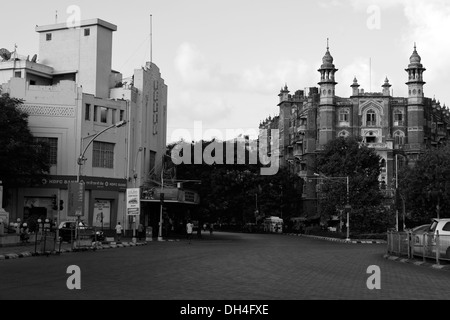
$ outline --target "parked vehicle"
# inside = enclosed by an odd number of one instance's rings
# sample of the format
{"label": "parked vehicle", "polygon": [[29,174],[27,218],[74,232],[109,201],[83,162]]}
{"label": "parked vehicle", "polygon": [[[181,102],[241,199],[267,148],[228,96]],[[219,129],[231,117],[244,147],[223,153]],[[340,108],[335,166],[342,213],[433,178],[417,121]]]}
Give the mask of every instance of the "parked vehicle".
{"label": "parked vehicle", "polygon": [[272,217],[265,218],[263,223],[265,232],[274,233],[282,233],[283,231],[283,219],[279,218],[280,217],[270,216]]}
{"label": "parked vehicle", "polygon": [[[95,230],[89,227],[82,221],[79,222],[78,228],[76,228],[76,221],[62,221],[58,227],[59,231],[59,236],[63,242],[70,242],[74,239],[76,239],[77,232],[84,233],[89,232],[90,236],[93,241],[104,241],[105,237],[103,231],[99,230]],[[75,230],[78,229],[79,231]]]}
{"label": "parked vehicle", "polygon": [[433,218],[430,225],[424,225],[417,227],[412,230],[413,234],[412,233],[413,249],[413,254],[419,255],[423,255],[423,250],[430,254],[436,254],[436,246],[437,236],[439,233],[439,248],[438,248],[440,256],[445,258],[450,259],[450,219],[441,219]]}

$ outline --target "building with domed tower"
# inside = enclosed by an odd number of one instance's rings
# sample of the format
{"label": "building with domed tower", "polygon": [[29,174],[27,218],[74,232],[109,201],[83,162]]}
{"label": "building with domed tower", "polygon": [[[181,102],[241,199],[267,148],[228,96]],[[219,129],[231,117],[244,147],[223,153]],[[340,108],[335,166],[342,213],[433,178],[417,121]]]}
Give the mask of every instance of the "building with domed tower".
{"label": "building with domed tower", "polygon": [[[328,45],[319,70],[320,76],[318,86],[296,91],[292,96],[286,84],[280,91],[278,105],[280,112],[278,117],[267,119],[260,124],[260,129],[278,128],[280,133],[280,165],[286,167],[293,173],[303,177],[305,181],[303,193],[303,211],[297,215],[312,218],[317,217],[317,201],[316,180],[307,179],[316,173],[316,154],[321,151],[328,142],[339,137],[362,137],[364,144],[374,149],[381,158],[382,170],[379,178],[380,186],[388,197],[394,195],[393,184],[396,168],[408,162],[412,164],[425,149],[437,146],[449,138],[450,128],[450,110],[433,98],[424,97],[424,74],[426,70],[415,45],[406,70],[407,74],[408,97],[395,97],[391,95],[391,85],[387,76],[379,92],[366,92],[359,86],[356,76],[351,83],[352,93],[350,97],[339,97],[335,94],[337,69]],[[274,124],[275,119],[278,123]]]}

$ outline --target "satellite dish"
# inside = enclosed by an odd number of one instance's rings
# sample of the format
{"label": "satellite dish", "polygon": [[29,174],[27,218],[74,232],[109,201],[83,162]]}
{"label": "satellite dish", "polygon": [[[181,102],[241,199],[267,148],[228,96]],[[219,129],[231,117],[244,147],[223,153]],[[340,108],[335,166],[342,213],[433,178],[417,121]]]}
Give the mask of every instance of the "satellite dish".
{"label": "satellite dish", "polygon": [[35,63],[36,63],[37,59],[37,54],[35,54],[32,58],[32,60],[31,61]]}
{"label": "satellite dish", "polygon": [[0,57],[7,61],[8,60],[11,58],[11,52],[4,48],[0,49]]}

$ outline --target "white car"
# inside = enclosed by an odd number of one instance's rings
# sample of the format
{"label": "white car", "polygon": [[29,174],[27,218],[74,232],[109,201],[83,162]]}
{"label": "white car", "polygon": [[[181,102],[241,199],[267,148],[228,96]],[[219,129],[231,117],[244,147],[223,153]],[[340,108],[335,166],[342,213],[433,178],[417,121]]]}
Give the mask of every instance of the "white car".
{"label": "white car", "polygon": [[425,247],[426,253],[436,255],[436,243],[438,233],[439,235],[439,253],[442,258],[450,259],[450,219],[440,219],[434,218],[431,223],[427,228],[426,225],[413,229],[413,242],[414,248],[413,252],[417,255],[422,255]]}

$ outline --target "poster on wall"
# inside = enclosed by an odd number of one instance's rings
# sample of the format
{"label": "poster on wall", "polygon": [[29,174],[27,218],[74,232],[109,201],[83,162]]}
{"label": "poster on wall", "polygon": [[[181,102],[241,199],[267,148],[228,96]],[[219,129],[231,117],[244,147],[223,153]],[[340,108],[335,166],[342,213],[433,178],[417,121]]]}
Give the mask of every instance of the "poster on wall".
{"label": "poster on wall", "polygon": [[110,228],[111,226],[111,222],[110,218],[111,214],[111,201],[109,200],[102,200],[96,199],[94,203],[93,218],[93,225],[94,227],[105,228]]}

